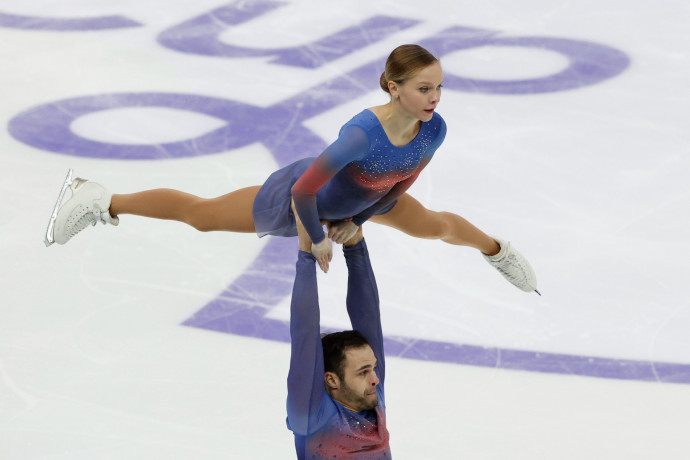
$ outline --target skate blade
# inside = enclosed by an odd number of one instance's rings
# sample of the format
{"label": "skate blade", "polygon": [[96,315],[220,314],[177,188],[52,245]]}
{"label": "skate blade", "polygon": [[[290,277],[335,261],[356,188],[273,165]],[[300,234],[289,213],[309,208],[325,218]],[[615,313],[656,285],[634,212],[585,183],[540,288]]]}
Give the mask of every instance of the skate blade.
{"label": "skate blade", "polygon": [[47,247],[54,243],[54,227],[58,212],[63,199],[68,187],[69,189],[73,182],[72,176],[74,171],[70,168],[68,171],[66,178],[61,189],[57,200],[50,218],[46,232],[44,242]]}

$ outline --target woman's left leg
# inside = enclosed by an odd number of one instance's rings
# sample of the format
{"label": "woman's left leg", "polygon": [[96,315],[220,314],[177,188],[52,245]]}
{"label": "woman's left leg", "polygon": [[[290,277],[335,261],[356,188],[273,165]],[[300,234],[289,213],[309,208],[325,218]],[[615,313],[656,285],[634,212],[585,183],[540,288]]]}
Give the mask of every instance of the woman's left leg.
{"label": "woman's left leg", "polygon": [[440,239],[450,244],[468,246],[478,249],[485,255],[485,259],[504,276],[507,280],[520,289],[526,292],[534,291],[538,293],[536,277],[532,268],[529,263],[518,251],[511,247],[510,243],[502,242],[500,246],[496,240],[484,233],[462,217],[448,212],[438,212],[429,210],[408,194],[403,194],[393,208],[385,214],[372,217],[371,221],[398,229],[412,236],[429,239]]}
{"label": "woman's left leg", "polygon": [[370,221],[397,229],[415,237],[427,239],[439,239],[450,244],[472,247],[488,255],[494,255],[500,251],[500,247],[496,241],[462,217],[453,213],[432,211],[426,208],[418,201],[405,192],[398,200],[395,206],[387,213],[371,217]]}

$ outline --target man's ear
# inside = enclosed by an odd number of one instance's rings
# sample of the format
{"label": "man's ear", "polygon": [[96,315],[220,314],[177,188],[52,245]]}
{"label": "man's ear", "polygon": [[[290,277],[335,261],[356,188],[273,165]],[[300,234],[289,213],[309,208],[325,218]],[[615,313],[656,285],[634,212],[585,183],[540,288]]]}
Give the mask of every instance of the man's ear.
{"label": "man's ear", "polygon": [[335,390],[339,389],[340,383],[339,378],[335,373],[326,371],[324,377],[325,383],[327,388],[331,390]]}

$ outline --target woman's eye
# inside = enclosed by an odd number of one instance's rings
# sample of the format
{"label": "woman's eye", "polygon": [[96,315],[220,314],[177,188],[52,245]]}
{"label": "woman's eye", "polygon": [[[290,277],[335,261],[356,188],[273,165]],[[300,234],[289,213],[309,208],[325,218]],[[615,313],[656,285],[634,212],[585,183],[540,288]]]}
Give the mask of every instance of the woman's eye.
{"label": "woman's eye", "polygon": [[427,92],[428,91],[428,87],[423,87],[419,89],[421,90],[420,91],[423,93]]}

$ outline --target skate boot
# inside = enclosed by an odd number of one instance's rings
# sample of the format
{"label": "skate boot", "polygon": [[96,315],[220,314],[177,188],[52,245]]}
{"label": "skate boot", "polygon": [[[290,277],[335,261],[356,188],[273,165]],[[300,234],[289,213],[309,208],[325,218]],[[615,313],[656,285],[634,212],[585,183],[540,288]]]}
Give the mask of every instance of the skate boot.
{"label": "skate boot", "polygon": [[484,254],[483,257],[504,276],[504,278],[520,289],[526,292],[535,292],[541,295],[537,289],[537,282],[535,274],[529,263],[516,249],[512,248],[509,242],[494,238],[500,247],[500,251],[495,255],[491,256]]}
{"label": "skate boot", "polygon": [[[44,243],[48,246],[54,243],[64,244],[79,232],[89,225],[95,225],[99,222],[106,224],[119,225],[119,218],[110,216],[109,211],[112,194],[99,184],[79,178],[72,178],[73,169],[70,169],[65,180],[49,222]],[[71,189],[73,195],[60,207],[67,188]]]}

